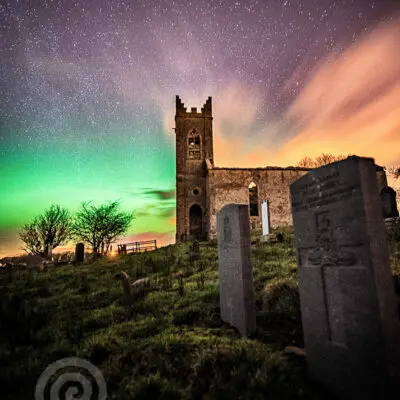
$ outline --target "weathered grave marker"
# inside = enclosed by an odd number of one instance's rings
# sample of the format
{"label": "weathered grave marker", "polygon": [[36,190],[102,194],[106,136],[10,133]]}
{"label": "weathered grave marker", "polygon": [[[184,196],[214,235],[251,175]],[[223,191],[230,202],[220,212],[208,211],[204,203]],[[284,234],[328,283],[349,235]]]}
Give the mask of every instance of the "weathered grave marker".
{"label": "weathered grave marker", "polygon": [[237,328],[242,336],[248,336],[255,332],[256,328],[255,303],[251,259],[250,227],[248,205],[242,204],[231,204],[223,207],[217,215],[217,230],[218,246],[219,268],[219,283],[221,316],[222,320]]}
{"label": "weathered grave marker", "polygon": [[380,195],[382,203],[383,214],[384,218],[392,218],[397,217],[399,216],[399,212],[397,208],[396,196],[396,192],[393,188],[389,187],[384,187],[381,192]]}
{"label": "weathered grave marker", "polygon": [[75,258],[76,262],[83,262],[84,260],[84,244],[82,243],[77,243],[76,246],[75,254]]}
{"label": "weathered grave marker", "polygon": [[398,348],[400,340],[400,330],[389,262],[388,251],[373,159],[354,157],[313,170],[291,185],[292,212],[296,238],[297,256],[300,274],[300,294],[303,330],[309,370],[311,377],[342,398],[367,399],[389,398],[390,385],[398,374]]}
{"label": "weathered grave marker", "polygon": [[132,287],[129,281],[129,275],[124,271],[121,272],[121,277],[123,288],[125,295],[128,300],[131,300],[132,292]]}
{"label": "weathered grave marker", "polygon": [[196,239],[191,246],[189,248],[189,255],[190,261],[196,261],[200,259],[200,245],[198,241]]}

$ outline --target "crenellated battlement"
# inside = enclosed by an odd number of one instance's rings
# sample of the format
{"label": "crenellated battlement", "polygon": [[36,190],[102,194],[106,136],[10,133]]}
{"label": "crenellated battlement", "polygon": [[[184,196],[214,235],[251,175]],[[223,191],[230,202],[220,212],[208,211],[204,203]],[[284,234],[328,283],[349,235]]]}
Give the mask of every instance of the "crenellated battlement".
{"label": "crenellated battlement", "polygon": [[212,116],[212,99],[210,95],[203,106],[202,110],[201,108],[201,113],[208,116]]}
{"label": "crenellated battlement", "polygon": [[196,107],[192,107],[190,111],[188,113],[187,108],[180,98],[179,95],[176,95],[176,116],[204,117],[205,116],[212,117],[212,100],[211,96],[209,96],[202,108],[200,112],[197,112],[197,108]]}
{"label": "crenellated battlement", "polygon": [[184,107],[184,103],[183,103],[178,95],[176,95],[176,115],[178,116],[184,114],[186,114],[186,108]]}

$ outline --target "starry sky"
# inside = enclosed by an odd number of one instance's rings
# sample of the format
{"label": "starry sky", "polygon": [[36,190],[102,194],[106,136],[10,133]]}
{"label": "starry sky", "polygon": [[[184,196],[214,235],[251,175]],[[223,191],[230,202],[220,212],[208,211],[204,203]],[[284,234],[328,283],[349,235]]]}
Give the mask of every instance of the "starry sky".
{"label": "starry sky", "polygon": [[372,156],[379,164],[396,165],[400,162],[400,2],[395,0],[295,0],[224,1],[186,0],[169,1],[89,0],[10,0],[0,4],[0,160],[0,256],[21,253],[17,229],[55,202],[75,212],[83,200],[98,203],[119,199],[124,210],[136,209],[136,218],[128,233],[127,241],[156,238],[161,244],[173,242],[175,229],[175,143],[174,131],[175,95],[179,95],[187,107],[201,107],[209,95],[213,98],[215,161],[217,166],[293,166],[305,155],[314,157],[324,152]]}

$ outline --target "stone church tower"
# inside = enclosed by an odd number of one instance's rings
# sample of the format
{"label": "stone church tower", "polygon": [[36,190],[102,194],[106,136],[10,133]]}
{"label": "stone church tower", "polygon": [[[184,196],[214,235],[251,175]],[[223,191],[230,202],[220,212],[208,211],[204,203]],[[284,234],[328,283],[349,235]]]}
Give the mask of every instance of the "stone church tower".
{"label": "stone church tower", "polygon": [[178,95],[176,98],[175,132],[176,138],[176,243],[197,238],[206,238],[208,230],[207,195],[207,163],[213,165],[213,156],[212,110],[211,97],[208,98],[200,112],[194,107],[188,112]]}

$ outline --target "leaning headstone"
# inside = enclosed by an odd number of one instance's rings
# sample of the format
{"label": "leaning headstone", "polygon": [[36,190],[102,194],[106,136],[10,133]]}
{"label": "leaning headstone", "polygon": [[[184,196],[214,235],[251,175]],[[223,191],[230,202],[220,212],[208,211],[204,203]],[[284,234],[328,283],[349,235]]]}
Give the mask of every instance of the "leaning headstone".
{"label": "leaning headstone", "polygon": [[246,337],[255,332],[256,328],[255,302],[251,261],[251,252],[250,227],[248,205],[242,204],[231,204],[223,207],[217,215],[217,236],[218,242],[219,276],[220,303],[221,315],[222,320],[237,328],[241,335]]}
{"label": "leaning headstone", "polygon": [[124,271],[122,271],[121,274],[121,278],[124,292],[126,300],[129,302],[131,302],[132,298],[132,287],[129,281],[129,275]]}
{"label": "leaning headstone", "polygon": [[311,171],[291,185],[291,196],[300,280],[300,295],[303,330],[309,372],[312,378],[340,397],[346,399],[389,399],[390,388],[399,376],[399,354],[400,330],[392,281],[384,224],[373,159],[353,157]]}
{"label": "leaning headstone", "polygon": [[399,212],[397,208],[396,195],[396,191],[392,188],[388,186],[382,189],[380,195],[382,204],[383,214],[384,218],[392,218],[397,217],[399,216]]}
{"label": "leaning headstone", "polygon": [[84,244],[82,243],[77,243],[76,246],[75,254],[75,258],[76,262],[83,262],[84,260]]}

